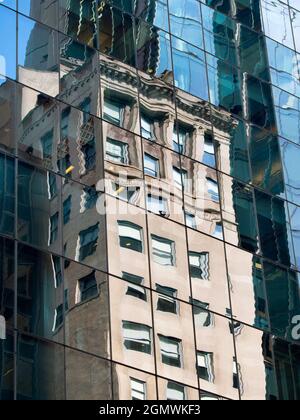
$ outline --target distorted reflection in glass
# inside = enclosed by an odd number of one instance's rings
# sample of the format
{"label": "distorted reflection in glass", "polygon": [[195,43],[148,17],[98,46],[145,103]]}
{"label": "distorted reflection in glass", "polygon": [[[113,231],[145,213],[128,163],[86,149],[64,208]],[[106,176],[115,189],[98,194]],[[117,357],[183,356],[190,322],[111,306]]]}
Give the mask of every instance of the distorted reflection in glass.
{"label": "distorted reflection in glass", "polygon": [[21,15],[18,15],[18,81],[23,84],[55,97],[59,92],[59,75],[58,58],[56,52],[58,45],[58,33],[54,30],[38,23]]}
{"label": "distorted reflection in glass", "polygon": [[288,6],[283,4],[280,2],[271,2],[268,0],[262,0],[261,5],[262,15],[264,26],[264,31],[266,35],[275,40],[285,45],[290,48],[294,48],[293,36]]}
{"label": "distorted reflection in glass", "polygon": [[250,75],[245,73],[243,80],[243,95],[245,99],[245,116],[247,120],[251,123],[267,129],[272,129],[276,122],[275,116],[273,96],[274,91],[269,84]]}
{"label": "distorted reflection in glass", "polygon": [[180,167],[179,155],[154,143],[147,141],[143,141],[144,157],[144,169],[146,193],[146,206],[147,210],[152,212],[165,218],[165,219],[169,218],[183,224],[183,209],[182,190],[178,186],[174,177],[174,173],[169,168],[176,168]]}
{"label": "distorted reflection in glass", "polygon": [[280,141],[281,152],[282,162],[285,178],[285,187],[288,200],[300,206],[300,182],[298,178],[298,164],[300,157],[300,147],[286,140],[281,138]]}
{"label": "distorted reflection in glass", "polygon": [[41,252],[26,246],[20,245],[18,250],[18,328],[22,331],[26,332],[58,342],[63,342],[64,338],[64,291],[63,287],[61,259],[59,257]]}
{"label": "distorted reflection in glass", "polygon": [[215,151],[217,163],[217,168],[221,171],[245,182],[250,182],[251,180],[248,147],[248,132],[246,123],[236,118],[233,118],[230,113],[216,107],[212,107],[213,132],[215,144]]}
{"label": "distorted reflection in glass", "polygon": [[[134,2],[134,6],[131,7],[134,8],[134,14],[139,17],[146,21],[150,24],[152,24],[166,31],[169,31],[169,27],[168,4],[168,0],[150,0],[146,2]],[[113,0],[114,3],[118,3],[118,0]],[[126,8],[125,4],[122,8]],[[128,5],[126,9],[129,9]],[[126,3],[128,4],[128,0]]]}
{"label": "distorted reflection in glass", "polygon": [[66,397],[64,383],[64,350],[63,346],[49,342],[38,340],[29,336],[19,334],[18,338],[17,347],[17,360],[18,372],[16,388],[18,400],[64,400]]}
{"label": "distorted reflection in glass", "polygon": [[98,38],[99,48],[101,52],[128,65],[135,66],[135,53],[134,18],[128,14],[124,13],[118,9],[104,3],[103,6],[101,3],[98,24]]}
{"label": "distorted reflection in glass", "polygon": [[278,400],[278,395],[275,368],[272,351],[272,337],[268,334],[241,324],[239,331],[235,336],[236,347],[238,363],[238,372],[241,396],[241,400],[255,400],[259,401],[272,400]]}
{"label": "distorted reflection in glass", "polygon": [[113,384],[114,394],[114,400],[131,400],[136,401],[157,400],[156,381],[156,377],[145,372],[128,368],[128,367],[118,364],[113,364],[113,376],[114,380]]}
{"label": "distorted reflection in glass", "polygon": [[[44,7],[40,7],[40,4],[35,2],[34,0],[24,0],[18,3],[18,11],[27,16],[32,17],[38,21],[44,24],[53,28],[58,29],[57,13],[60,5],[65,7],[66,0],[45,0],[46,6]],[[16,0],[9,0],[10,3],[16,3]],[[3,2],[7,4],[7,0]]]}
{"label": "distorted reflection in glass", "polygon": [[[170,35],[153,26],[149,26],[144,22],[138,19],[136,27],[137,36],[136,39],[137,63],[137,69],[154,77],[160,78],[164,80],[168,77],[169,78],[168,82],[173,84],[172,76],[172,61],[170,39]],[[154,53],[157,49],[157,54]]]}
{"label": "distorted reflection in glass", "polygon": [[276,262],[279,262],[287,266],[289,266],[294,263],[293,248],[292,249],[291,237],[286,205],[285,202],[275,197],[270,196],[262,192],[256,190],[255,195],[256,207],[261,251],[264,256]]}
{"label": "distorted reflection in glass", "polygon": [[[99,52],[66,36],[59,34],[59,57],[60,79],[60,91],[59,98],[65,102],[74,106],[86,113],[99,116],[100,89],[99,66]],[[91,119],[90,115],[86,115],[86,120]]]}
{"label": "distorted reflection in glass", "polygon": [[300,307],[299,290],[299,281],[297,273],[278,267],[270,263],[264,262],[263,266],[264,272],[269,309],[271,328],[272,333],[287,340],[295,339],[292,334],[293,325],[293,317],[299,314]]}
{"label": "distorted reflection in glass", "polygon": [[96,355],[109,359],[110,355],[109,342],[109,317],[107,275],[90,268],[64,259],[64,286],[68,296],[68,307],[65,311],[65,343],[71,347]]}
{"label": "distorted reflection in glass", "polygon": [[124,200],[119,200],[108,195],[106,197],[106,205],[108,240],[108,264],[109,272],[121,278],[123,277],[124,273],[140,277],[145,281],[144,285],[149,286],[148,246],[147,239],[147,227],[145,214],[145,210],[139,208]]}
{"label": "distorted reflection in glass", "polygon": [[299,345],[292,346],[289,342],[281,340],[278,338],[274,338],[273,343],[273,350],[276,369],[277,382],[278,388],[279,400],[287,400],[291,401],[299,399],[299,391],[297,387],[299,379],[297,371],[297,367],[299,362],[298,349]]}
{"label": "distorted reflection in glass", "polygon": [[62,189],[63,219],[63,229],[64,255],[68,258],[85,264],[92,267],[106,271],[106,249],[105,245],[106,237],[105,220],[104,215],[98,213],[97,208],[98,199],[101,200],[100,194],[92,187],[87,188],[80,184],[71,181],[64,183]]}
{"label": "distorted reflection in glass", "polygon": [[[94,187],[103,177],[103,161],[102,138],[102,128],[101,121],[87,113],[66,105],[61,105],[59,110],[60,114],[60,141],[58,145],[58,166],[62,175],[68,178],[81,182],[88,186]],[[90,102],[89,97],[87,97],[83,100],[88,108]]]}
{"label": "distorted reflection in glass", "polygon": [[35,168],[27,164],[20,162],[18,174],[18,238],[30,244],[61,253],[61,230],[59,229],[61,216],[60,205],[61,179],[51,172],[45,172]]}
{"label": "distorted reflection in glass", "polygon": [[17,41],[16,37],[17,31],[17,14],[13,11],[7,8],[0,5],[0,40],[1,38],[0,47],[1,52],[0,59],[0,86],[7,81],[5,77],[9,77],[12,79],[16,79],[16,61]]}
{"label": "distorted reflection in glass", "polygon": [[172,34],[198,47],[199,48],[203,48],[201,17],[201,13],[200,4],[192,0],[172,0],[169,5],[170,20],[171,30]]}
{"label": "distorted reflection in glass", "polygon": [[226,253],[229,279],[230,291],[233,313],[234,318],[259,328],[265,329],[269,329],[268,305],[265,288],[262,262],[260,258],[232,246],[226,245]]}
{"label": "distorted reflection in glass", "polygon": [[299,64],[297,58],[297,54],[293,51],[278,43],[268,38],[264,38],[266,39],[269,63],[272,83],[276,86],[294,95],[299,96],[300,94],[299,71]]}
{"label": "distorted reflection in glass", "polygon": [[195,400],[193,401],[199,400],[199,390],[195,388],[190,387],[185,384],[178,383],[171,378],[167,380],[168,379],[159,379],[158,380],[159,400],[170,401],[184,401]]}
{"label": "distorted reflection in glass", "polygon": [[277,88],[273,87],[273,93],[275,109],[277,121],[277,127],[279,135],[295,143],[300,144],[299,126],[300,124],[300,99],[285,92]]}
{"label": "distorted reflection in glass", "polygon": [[284,182],[278,137],[269,132],[250,125],[248,128],[249,138],[249,151],[252,173],[252,181],[254,185],[271,193],[285,198],[284,189]]}
{"label": "distorted reflection in glass", "polygon": [[[261,31],[262,27],[262,23],[260,5],[260,0],[235,0],[234,5],[235,5],[235,9],[233,13],[235,18],[240,22],[254,30]],[[206,0],[212,2],[216,0]]]}
{"label": "distorted reflection in glass", "polygon": [[210,101],[213,105],[222,107],[222,108],[239,116],[242,116],[242,110],[241,87],[239,77],[237,70],[221,60],[209,54],[206,54],[206,58],[208,71],[208,77]]}
{"label": "distorted reflection in glass", "polygon": [[249,73],[256,77],[263,79],[270,82],[270,77],[268,63],[268,58],[265,45],[268,40],[260,34],[250,30],[242,25],[240,25],[240,43],[239,47],[240,61],[237,65],[239,65],[242,73]]}
{"label": "distorted reflection in glass", "polygon": [[214,10],[201,4],[202,11],[205,43],[205,50],[217,57],[234,65],[237,65],[237,59],[235,47],[236,24],[233,20]]}
{"label": "distorted reflection in glass", "polygon": [[138,85],[136,70],[123,63],[119,62],[117,66],[113,60],[101,54],[100,61],[101,85],[102,114],[101,115],[104,120],[119,127],[130,131],[140,135],[140,122],[137,85]]}
{"label": "distorted reflection in glass", "polygon": [[66,386],[66,399],[71,401],[86,400],[93,401],[112,400],[111,373],[112,373],[111,362],[86,353],[67,348],[65,349]]}
{"label": "distorted reflection in glass", "polygon": [[171,290],[168,283],[160,280],[160,284],[156,284],[157,293],[152,293],[153,299],[154,321],[156,337],[156,352],[158,375],[164,377],[170,378],[175,382],[184,383],[191,386],[197,386],[197,376],[195,370],[195,352],[193,328],[192,308],[189,304],[175,300],[179,291],[175,289],[175,284]]}
{"label": "distorted reflection in glass", "polygon": [[2,378],[0,389],[0,396],[1,400],[5,401],[9,401],[14,400],[14,395],[15,381],[14,377],[15,373],[14,338],[13,333],[7,330],[6,335],[6,340],[0,340],[0,350],[1,354],[0,363],[0,371]]}
{"label": "distorted reflection in glass", "polygon": [[17,102],[19,110],[17,119],[18,125],[17,131],[18,151],[20,157],[27,162],[44,168],[47,170],[58,171],[59,151],[59,104],[53,99],[45,95],[34,90],[18,84],[18,93]]}
{"label": "distorted reflection in glass", "polygon": [[[235,400],[239,400],[239,382],[236,378],[237,367],[233,342],[232,325],[230,320],[224,317],[213,315],[214,319],[213,324],[210,328],[200,326],[196,328],[197,363],[196,368],[200,384],[200,388],[212,393],[219,395]],[[220,339],[223,345],[220,348]]]}
{"label": "distorted reflection in glass", "polygon": [[8,235],[15,235],[15,194],[15,161],[7,156],[0,153],[0,210],[1,214],[0,219],[0,233]]}
{"label": "distorted reflection in glass", "polygon": [[4,238],[0,238],[0,259],[2,263],[0,274],[0,315],[5,318],[5,322],[6,330],[9,328],[13,328],[14,322],[14,312],[15,314],[14,303],[15,292],[14,277],[15,272],[14,263],[15,256],[14,249],[14,245],[13,241]]}
{"label": "distorted reflection in glass", "polygon": [[114,125],[103,122],[103,151],[105,162],[106,193],[119,199],[143,208],[145,207],[145,203],[143,179],[143,163],[141,142],[141,138]]}
{"label": "distorted reflection in glass", "polygon": [[[188,248],[189,266],[195,310],[196,312],[198,306],[205,310],[211,310],[223,314],[225,314],[229,304],[228,288],[224,248],[223,243],[207,236],[201,234],[188,228]],[[196,323],[196,315],[195,320]]]}
{"label": "distorted reflection in glass", "polygon": [[[161,218],[153,214],[148,213],[149,243],[150,247],[149,251],[151,264],[152,288],[156,284],[177,290],[177,297],[188,302],[190,295],[190,287],[188,273],[187,248],[185,238],[185,231],[184,226],[175,223]],[[164,279],[163,284],[161,279]]]}
{"label": "distorted reflection in glass", "polygon": [[293,244],[295,255],[296,265],[299,269],[300,267],[300,208],[295,205],[288,203],[289,212],[290,220],[290,225]]}
{"label": "distorted reflection in glass", "polygon": [[[135,367],[137,358],[143,371],[154,373],[154,353],[153,332],[151,310],[151,301],[147,291],[146,299],[141,299],[132,293],[128,293],[129,289],[141,287],[131,283],[113,277],[109,277],[110,299],[111,323],[112,349],[112,359],[128,366]],[[135,311],[130,310],[134,305]]]}
{"label": "distorted reflection in glass", "polygon": [[205,56],[203,51],[191,45],[176,37],[172,37],[172,48],[173,56],[174,76],[175,86],[193,95],[205,100],[208,100],[208,93],[205,64]]}
{"label": "distorted reflection in glass", "polygon": [[17,84],[14,82],[7,79],[3,84],[0,80],[0,145],[1,149],[9,152],[13,152],[15,148],[16,136],[15,118],[14,111],[14,105],[16,100],[17,92]]}
{"label": "distorted reflection in glass", "polygon": [[244,249],[254,253],[258,251],[259,247],[254,202],[253,190],[251,187],[225,175],[220,175],[220,182],[222,185],[222,204],[225,239],[228,242],[241,247]]}
{"label": "distorted reflection in glass", "polygon": [[[97,2],[88,0],[83,3],[74,2],[70,2],[67,0],[59,0],[59,30],[72,38],[88,45],[96,47],[97,39],[97,29],[96,12]],[[50,10],[47,14],[49,18],[53,9],[53,3],[52,1]]]}

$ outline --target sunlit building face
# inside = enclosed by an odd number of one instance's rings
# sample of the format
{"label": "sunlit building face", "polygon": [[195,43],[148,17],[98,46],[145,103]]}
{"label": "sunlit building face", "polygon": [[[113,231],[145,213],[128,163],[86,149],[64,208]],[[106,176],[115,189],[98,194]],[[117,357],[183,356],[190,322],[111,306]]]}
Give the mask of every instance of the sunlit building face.
{"label": "sunlit building face", "polygon": [[139,0],[27,1],[3,0],[0,6],[0,377],[0,400],[73,400],[300,400],[300,303],[299,294],[300,243],[299,144],[300,99],[299,36],[300,8],[297,0],[222,0]]}

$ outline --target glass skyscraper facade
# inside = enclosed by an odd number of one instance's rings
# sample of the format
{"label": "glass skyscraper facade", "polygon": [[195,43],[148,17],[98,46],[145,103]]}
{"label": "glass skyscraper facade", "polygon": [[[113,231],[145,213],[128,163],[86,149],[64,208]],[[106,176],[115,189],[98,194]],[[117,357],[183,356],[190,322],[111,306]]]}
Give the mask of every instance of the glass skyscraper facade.
{"label": "glass skyscraper facade", "polygon": [[3,0],[0,7],[0,399],[101,400],[300,400],[300,171],[300,0]]}

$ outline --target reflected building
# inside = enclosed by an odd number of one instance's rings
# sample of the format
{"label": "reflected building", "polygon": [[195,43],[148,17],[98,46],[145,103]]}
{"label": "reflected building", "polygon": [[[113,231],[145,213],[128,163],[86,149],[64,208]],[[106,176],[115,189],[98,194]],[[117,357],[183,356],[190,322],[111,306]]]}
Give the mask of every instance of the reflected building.
{"label": "reflected building", "polygon": [[0,12],[17,14],[19,30],[26,38],[26,44],[16,39],[19,50],[15,81],[8,77],[0,85],[0,190],[1,194],[0,249],[0,310],[7,322],[7,339],[0,342],[1,399],[188,400],[261,400],[298,399],[299,346],[293,334],[293,319],[300,311],[297,250],[297,204],[284,171],[281,136],[291,143],[279,130],[273,89],[279,89],[272,78],[274,71],[266,65],[271,46],[258,25],[265,16],[260,16],[257,4],[241,7],[238,2],[186,1],[107,1],[85,0],[81,2],[54,1],[32,2],[30,10],[13,11],[5,4],[0,6]]}

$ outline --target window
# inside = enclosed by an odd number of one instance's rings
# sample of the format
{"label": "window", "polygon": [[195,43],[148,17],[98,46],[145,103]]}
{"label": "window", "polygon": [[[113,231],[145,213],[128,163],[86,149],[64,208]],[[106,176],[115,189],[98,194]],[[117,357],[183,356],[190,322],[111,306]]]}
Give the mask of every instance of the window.
{"label": "window", "polygon": [[128,148],[128,144],[115,140],[108,138],[106,142],[106,159],[117,163],[124,164],[129,164]]}
{"label": "window", "polygon": [[164,266],[174,266],[175,264],[175,243],[172,241],[153,235],[151,235],[152,241],[152,250],[153,260],[157,263]]}
{"label": "window", "polygon": [[[58,165],[62,174],[64,174],[66,177],[71,178],[72,174],[72,172],[74,169],[74,167],[71,162],[70,154],[66,153],[65,156],[60,159],[59,158]],[[64,180],[63,182],[65,182]]]}
{"label": "window", "polygon": [[119,221],[118,223],[119,231],[120,247],[125,248],[141,253],[143,252],[143,251],[142,228],[130,222],[124,221]]}
{"label": "window", "polygon": [[153,213],[158,214],[162,216],[167,216],[168,214],[168,210],[167,201],[165,198],[151,195],[152,194],[148,194],[147,199],[147,209]]}
{"label": "window", "polygon": [[160,347],[162,359],[162,363],[172,366],[181,368],[181,341],[180,339],[159,335]]}
{"label": "window", "polygon": [[167,400],[184,400],[186,399],[185,394],[185,387],[182,385],[169,381],[167,385]]}
{"label": "window", "polygon": [[197,370],[199,378],[209,382],[212,383],[214,382],[213,367],[213,353],[211,353],[199,351],[198,353],[197,351]]}
{"label": "window", "polygon": [[158,177],[160,176],[159,165],[159,160],[153,157],[148,154],[145,154],[144,157],[144,171],[145,175],[153,176],[154,177]]}
{"label": "window", "polygon": [[95,274],[95,272],[93,272],[88,275],[78,280],[78,290],[79,294],[76,300],[76,303],[79,303],[87,301],[98,296],[98,288],[96,279]]}
{"label": "window", "polygon": [[136,323],[128,321],[123,321],[122,326],[123,324],[123,329],[124,345],[127,350],[137,351],[144,353],[151,354],[151,328],[146,325]]}
{"label": "window", "polygon": [[130,378],[131,384],[131,396],[132,400],[146,400],[146,383],[133,378]]}
{"label": "window", "polygon": [[83,124],[86,124],[89,120],[91,118],[90,114],[91,110],[91,101],[90,97],[86,97],[79,105],[79,107],[83,112]]}
{"label": "window", "polygon": [[238,368],[236,359],[234,356],[233,361],[233,388],[235,389],[239,389],[239,381]]}
{"label": "window", "polygon": [[131,283],[128,287],[127,290],[126,295],[134,297],[142,300],[147,301],[147,296],[145,288],[142,286],[144,281],[144,278],[129,273],[123,272],[122,274],[122,278],[127,281]]}
{"label": "window", "polygon": [[58,226],[59,218],[59,214],[57,211],[50,219],[50,245],[54,243],[56,240],[58,236]]}
{"label": "window", "polygon": [[155,140],[153,123],[150,119],[144,116],[141,116],[141,129],[142,137],[143,137],[149,140]]}
{"label": "window", "polygon": [[51,159],[52,157],[53,139],[53,130],[51,130],[43,136],[41,137],[41,141],[43,153],[43,159]]}
{"label": "window", "polygon": [[0,340],[6,340],[6,321],[4,316],[0,315]]}
{"label": "window", "polygon": [[132,186],[127,187],[125,186],[121,186],[118,184],[114,183],[113,185],[113,189],[116,197],[117,197],[121,200],[131,203],[136,203],[136,200],[138,200],[140,193],[140,187]]}
{"label": "window", "polygon": [[69,309],[69,291],[70,290],[66,289],[64,291],[64,299],[65,307],[65,311],[68,311]]}
{"label": "window", "polygon": [[213,326],[214,318],[213,319],[213,314],[209,312],[209,303],[198,301],[200,300],[191,299],[191,302],[193,306],[193,312],[195,323],[197,327],[208,327]]}
{"label": "window", "polygon": [[177,290],[168,287],[157,285],[156,284],[156,289],[159,294],[158,296],[157,309],[159,311],[171,313],[176,314],[178,313],[178,304],[176,300],[177,294]]}
{"label": "window", "polygon": [[71,107],[68,107],[64,109],[61,114],[61,134],[63,139],[67,137],[68,133],[69,123],[69,119],[71,111]]}
{"label": "window", "polygon": [[189,252],[189,256],[190,274],[192,278],[209,281],[210,277],[209,270],[209,253],[207,252],[198,253],[194,252]]}
{"label": "window", "polygon": [[222,222],[217,222],[215,228],[213,236],[216,238],[223,240],[223,231]]}
{"label": "window", "polygon": [[98,193],[94,187],[84,187],[83,199],[84,201],[84,210],[88,210],[94,208],[96,205],[98,197]]}
{"label": "window", "polygon": [[72,201],[72,197],[71,195],[64,201],[63,206],[63,216],[64,224],[66,224],[70,221],[71,211]]}
{"label": "window", "polygon": [[[70,267],[71,263],[72,262],[66,259],[64,261],[64,268],[66,269]],[[68,254],[67,253],[68,244],[66,242],[64,245],[64,255]]]}
{"label": "window", "polygon": [[192,229],[196,229],[197,227],[196,219],[195,215],[187,212],[185,213],[186,219],[186,226],[192,228]]}
{"label": "window", "polygon": [[209,166],[214,167],[216,166],[215,150],[214,149],[213,137],[211,134],[207,133],[205,133],[204,138],[204,150],[203,163]]}
{"label": "window", "polygon": [[53,332],[57,330],[58,328],[62,326],[63,322],[63,318],[64,316],[63,312],[64,312],[63,308],[63,304],[60,304],[55,310],[54,316],[53,331]]}
{"label": "window", "polygon": [[85,169],[88,171],[92,170],[95,168],[96,162],[96,155],[95,140],[93,137],[93,139],[86,143],[87,144],[82,145],[82,152],[84,156],[85,164]]}
{"label": "window", "polygon": [[184,185],[186,188],[187,182],[187,172],[183,170],[178,169],[177,167],[173,167],[173,177],[176,188],[177,187],[181,189],[182,189]]}
{"label": "window", "polygon": [[229,324],[229,328],[232,335],[236,336],[240,335],[243,329],[243,325],[238,321],[233,320],[232,323],[230,320]]}
{"label": "window", "polygon": [[210,178],[206,178],[206,180],[208,192],[212,200],[216,202],[219,202],[219,192],[218,183],[217,181]]}
{"label": "window", "polygon": [[48,191],[48,196],[51,201],[57,194],[57,180],[56,175],[52,174],[54,173],[47,172]]}
{"label": "window", "polygon": [[116,101],[112,101],[106,98],[104,100],[104,118],[105,120],[114,124],[118,126],[120,126],[124,123],[122,121],[123,119],[123,113],[124,107],[123,107]]}
{"label": "window", "polygon": [[82,261],[94,253],[95,253],[98,243],[99,227],[99,223],[97,223],[97,224],[79,233],[79,243],[80,247],[79,254],[79,261]]}
{"label": "window", "polygon": [[176,128],[175,126],[173,133],[173,150],[180,154],[184,153],[186,145],[186,144],[189,134],[187,131],[182,128],[178,127],[178,133]]}
{"label": "window", "polygon": [[62,276],[61,263],[60,258],[56,256],[52,256],[52,263],[54,275],[54,280],[55,282],[54,287],[57,288],[62,284]]}

